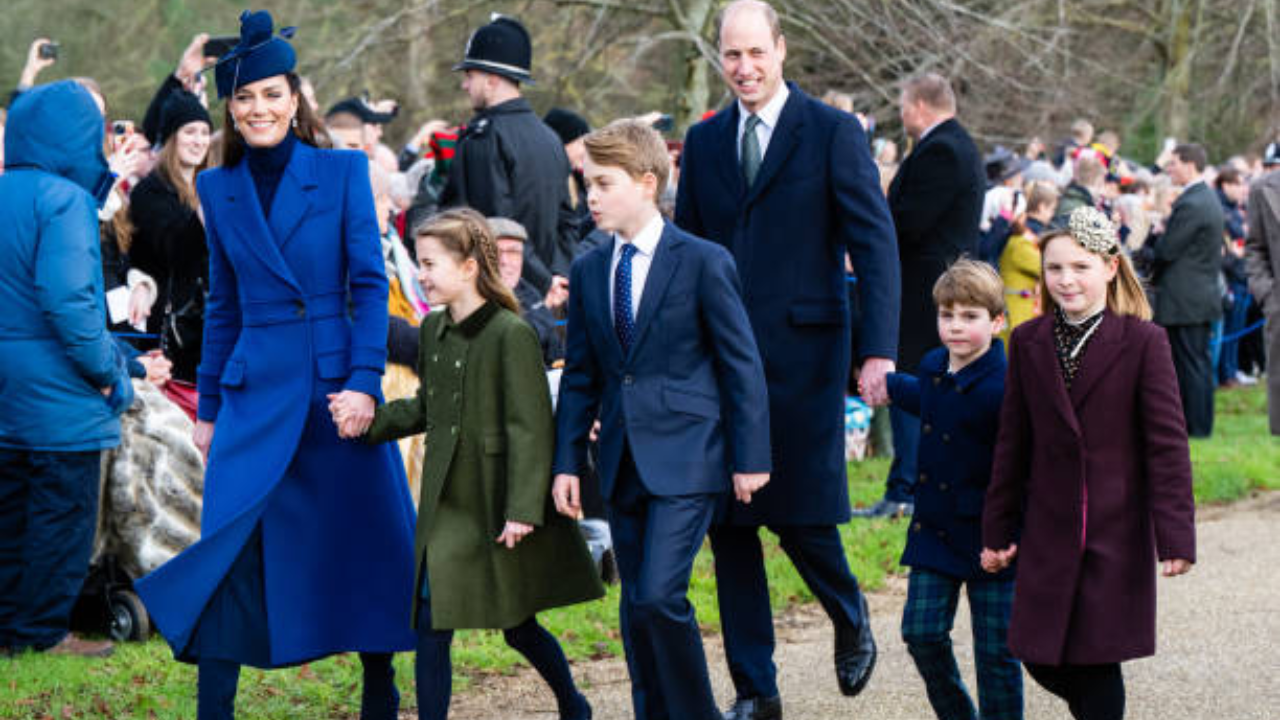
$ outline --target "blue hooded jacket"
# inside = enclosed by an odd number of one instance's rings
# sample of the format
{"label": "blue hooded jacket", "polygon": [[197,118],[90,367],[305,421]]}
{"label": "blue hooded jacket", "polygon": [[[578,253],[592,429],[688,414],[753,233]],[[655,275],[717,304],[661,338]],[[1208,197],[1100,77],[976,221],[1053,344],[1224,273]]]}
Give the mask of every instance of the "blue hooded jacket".
{"label": "blue hooded jacket", "polygon": [[[112,181],[103,154],[103,117],[89,92],[72,81],[60,81],[22,93],[10,109],[5,137],[5,172],[0,177],[0,348],[0,447],[46,451],[81,451],[113,447],[119,443],[119,415],[132,401],[133,391],[122,356],[106,329],[96,198],[104,197]],[[99,388],[113,387],[110,397],[103,397]]]}

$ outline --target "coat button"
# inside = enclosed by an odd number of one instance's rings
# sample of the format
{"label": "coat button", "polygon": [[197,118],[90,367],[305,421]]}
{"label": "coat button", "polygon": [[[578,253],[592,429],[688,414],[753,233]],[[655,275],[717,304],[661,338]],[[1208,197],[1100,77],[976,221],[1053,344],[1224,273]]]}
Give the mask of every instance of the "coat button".
{"label": "coat button", "polygon": [[922,526],[920,522],[917,522],[913,524],[912,531],[914,532],[918,532],[922,530]]}
{"label": "coat button", "polygon": [[928,480],[928,474],[922,471],[919,475],[919,483],[926,483]]}
{"label": "coat button", "polygon": [[451,434],[456,435],[458,432],[458,426],[454,425],[450,427]]}
{"label": "coat button", "polygon": [[432,362],[439,362],[439,355],[437,354],[433,354],[432,358]]}
{"label": "coat button", "polygon": [[429,388],[427,392],[427,393],[429,397],[433,397],[434,395],[434,388]]}
{"label": "coat button", "polygon": [[952,437],[948,434],[950,433],[945,433],[942,435],[942,439],[944,443],[949,443]]}
{"label": "coat button", "polygon": [[624,376],[622,381],[624,385],[630,386],[634,384],[634,377],[628,374]]}
{"label": "coat button", "polygon": [[934,377],[933,378],[933,384],[938,386],[941,382],[941,378],[936,376]]}
{"label": "coat button", "polygon": [[948,483],[944,482],[939,484],[939,489],[944,492],[948,490],[950,488],[949,487]]}
{"label": "coat button", "polygon": [[452,399],[456,402],[460,400],[460,393],[456,392],[452,394]]}
{"label": "coat button", "polygon": [[922,427],[922,432],[926,434],[931,433],[932,427],[930,423],[925,423]]}
{"label": "coat button", "polygon": [[941,538],[945,538],[946,535],[945,531],[941,530],[937,530],[936,533],[937,537]]}
{"label": "coat button", "polygon": [[455,363],[455,367],[458,368],[462,368],[463,364],[461,360],[456,360]]}

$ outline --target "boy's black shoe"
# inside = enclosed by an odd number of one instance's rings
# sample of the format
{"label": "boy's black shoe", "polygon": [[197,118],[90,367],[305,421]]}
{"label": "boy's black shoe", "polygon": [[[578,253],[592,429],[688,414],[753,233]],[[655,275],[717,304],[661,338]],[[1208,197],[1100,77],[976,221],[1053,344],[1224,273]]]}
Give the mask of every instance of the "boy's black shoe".
{"label": "boy's black shoe", "polygon": [[724,716],[724,720],[782,720],[782,705],[780,696],[774,696],[770,698],[739,698]]}
{"label": "boy's black shoe", "polygon": [[902,502],[886,499],[882,499],[868,508],[859,508],[852,511],[853,517],[869,518],[886,517],[890,518],[909,517],[914,513],[914,503],[907,501]]}

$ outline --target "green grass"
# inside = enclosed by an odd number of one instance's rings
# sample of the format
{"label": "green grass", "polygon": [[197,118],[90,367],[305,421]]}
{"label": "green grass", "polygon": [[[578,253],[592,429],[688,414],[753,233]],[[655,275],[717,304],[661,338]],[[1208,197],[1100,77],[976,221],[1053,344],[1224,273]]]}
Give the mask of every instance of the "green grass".
{"label": "green grass", "polygon": [[[133,719],[194,718],[195,669],[174,662],[164,642],[154,639],[146,644],[119,645],[113,658],[99,662],[28,654],[12,660],[0,660],[0,718],[65,720],[70,718]],[[1256,388],[1218,393],[1218,414],[1214,439],[1192,442],[1197,503],[1222,503],[1243,497],[1253,490],[1280,488],[1274,469],[1280,466],[1280,441],[1267,435],[1264,392]],[[342,656],[296,668],[266,672],[245,669],[237,707],[241,717],[263,720],[355,717],[358,713],[360,668],[356,657]],[[617,587],[613,587],[606,599],[542,614],[539,619],[560,638],[570,659],[581,661],[622,653],[617,628]],[[905,522],[878,520],[849,523],[840,529],[849,559],[864,586],[875,589],[895,570],[905,537]],[[461,632],[454,643],[455,688],[463,692],[469,684],[512,672],[521,661],[496,632]],[[772,603],[778,611],[813,599],[770,534],[764,533]],[[719,621],[710,553],[705,549],[696,562],[691,594],[705,632],[717,633]],[[881,495],[888,462],[875,460],[850,466],[850,490],[854,505],[868,505]],[[413,707],[412,654],[399,655],[396,662],[405,708]]]}

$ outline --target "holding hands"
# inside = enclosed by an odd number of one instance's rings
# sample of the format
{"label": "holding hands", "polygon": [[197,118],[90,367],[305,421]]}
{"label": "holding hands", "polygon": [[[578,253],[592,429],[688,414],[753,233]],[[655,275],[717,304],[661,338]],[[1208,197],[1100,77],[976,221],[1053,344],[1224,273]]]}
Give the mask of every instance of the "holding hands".
{"label": "holding hands", "polygon": [[350,390],[344,390],[339,393],[327,395],[330,413],[342,439],[353,439],[364,435],[372,423],[376,406],[374,398],[361,392]]}
{"label": "holding hands", "polygon": [[981,565],[984,570],[989,573],[996,573],[1001,571],[1008,567],[1013,561],[1017,555],[1018,547],[1015,542],[1002,550],[995,550],[988,548],[983,549],[981,555]]}

